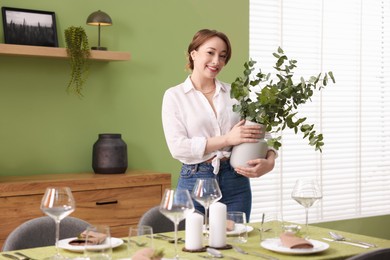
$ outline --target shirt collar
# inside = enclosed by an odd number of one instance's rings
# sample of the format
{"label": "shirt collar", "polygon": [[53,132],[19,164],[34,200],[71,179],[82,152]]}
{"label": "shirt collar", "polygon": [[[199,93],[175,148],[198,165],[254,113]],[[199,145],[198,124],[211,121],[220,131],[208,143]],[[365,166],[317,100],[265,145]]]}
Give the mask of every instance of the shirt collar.
{"label": "shirt collar", "polygon": [[[184,83],[183,87],[184,93],[187,93],[192,90],[195,90],[195,87],[194,87],[190,78],[190,76],[188,76]],[[217,79],[215,79],[216,89],[217,94],[220,90],[226,92],[226,86],[223,84]]]}

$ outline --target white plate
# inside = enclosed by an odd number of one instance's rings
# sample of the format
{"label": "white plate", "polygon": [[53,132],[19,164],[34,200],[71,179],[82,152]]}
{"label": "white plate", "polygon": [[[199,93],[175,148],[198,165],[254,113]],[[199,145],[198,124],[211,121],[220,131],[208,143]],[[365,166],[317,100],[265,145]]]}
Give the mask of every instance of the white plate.
{"label": "white plate", "polygon": [[[231,231],[227,231],[226,234],[229,235],[237,235],[243,232],[240,231],[243,230],[244,226],[243,224],[237,224],[236,222],[235,227],[235,229]],[[251,226],[248,226],[247,224],[246,229],[247,233],[248,233],[254,230],[255,229]]]}
{"label": "white plate", "polygon": [[[71,245],[68,243],[72,240],[77,239],[75,236],[74,238],[70,238],[59,240],[58,243],[59,248],[65,249],[70,251],[79,252],[83,252],[84,250],[84,246],[82,245],[77,246],[75,245]],[[114,248],[119,246],[123,244],[124,243],[122,239],[116,238],[111,237],[111,247]],[[91,248],[98,250],[103,249],[108,247],[105,245],[94,245],[96,246],[91,246]]]}
{"label": "white plate", "polygon": [[[226,232],[227,235],[237,235],[243,232],[241,232],[241,231],[243,227],[243,224],[235,224],[235,230],[229,231]],[[246,225],[248,226],[246,226],[247,233],[248,233],[254,230],[255,229],[251,226]],[[203,226],[203,231],[204,233],[208,233],[208,230],[205,230],[205,226]]]}
{"label": "white plate", "polygon": [[271,239],[267,239],[262,242],[261,241],[261,246],[266,249],[277,252],[287,254],[312,254],[316,253],[321,252],[329,248],[329,244],[320,241],[309,239],[309,241],[313,244],[313,248],[292,249],[284,246],[282,246],[281,241],[279,238],[273,238]]}

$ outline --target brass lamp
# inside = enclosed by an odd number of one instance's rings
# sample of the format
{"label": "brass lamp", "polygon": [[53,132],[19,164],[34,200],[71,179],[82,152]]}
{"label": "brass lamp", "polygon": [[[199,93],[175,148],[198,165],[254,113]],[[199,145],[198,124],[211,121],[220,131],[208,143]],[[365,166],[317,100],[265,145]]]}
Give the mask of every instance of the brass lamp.
{"label": "brass lamp", "polygon": [[86,24],[91,25],[98,26],[98,45],[97,47],[93,47],[90,49],[95,50],[107,50],[107,48],[105,47],[101,47],[100,44],[100,34],[101,26],[108,26],[112,25],[112,21],[109,15],[106,13],[99,10],[97,11],[92,13],[88,16]]}

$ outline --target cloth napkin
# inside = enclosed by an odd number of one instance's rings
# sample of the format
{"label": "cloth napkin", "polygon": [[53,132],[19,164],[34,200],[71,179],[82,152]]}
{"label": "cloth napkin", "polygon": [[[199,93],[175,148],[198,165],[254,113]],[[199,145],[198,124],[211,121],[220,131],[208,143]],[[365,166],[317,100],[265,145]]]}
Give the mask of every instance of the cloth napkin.
{"label": "cloth napkin", "polygon": [[226,230],[229,231],[233,231],[235,228],[235,222],[231,220],[227,220],[226,223]]}
{"label": "cloth napkin", "polygon": [[107,235],[105,234],[100,233],[92,231],[89,231],[88,234],[89,234],[88,239],[88,243],[86,240],[87,235],[87,231],[83,231],[79,236],[77,239],[73,240],[70,241],[69,244],[74,245],[84,245],[87,243],[90,245],[98,245],[102,243],[107,237]]}
{"label": "cloth napkin", "polygon": [[282,233],[280,237],[282,245],[289,248],[294,249],[302,249],[313,248],[313,244],[309,241],[303,238],[295,236],[295,234],[291,232],[284,232],[286,233]]}
{"label": "cloth napkin", "polygon": [[157,256],[155,255],[156,253],[153,249],[149,248],[144,248],[139,250],[132,256],[131,260],[161,260],[162,258],[162,256],[158,254],[157,255]]}

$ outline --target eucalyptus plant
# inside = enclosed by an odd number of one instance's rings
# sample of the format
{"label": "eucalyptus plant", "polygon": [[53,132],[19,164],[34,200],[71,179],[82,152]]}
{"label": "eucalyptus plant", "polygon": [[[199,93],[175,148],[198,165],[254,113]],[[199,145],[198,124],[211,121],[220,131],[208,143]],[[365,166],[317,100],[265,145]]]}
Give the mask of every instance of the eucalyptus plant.
{"label": "eucalyptus plant", "polygon": [[89,66],[90,49],[88,39],[84,29],[80,27],[71,26],[65,30],[65,37],[67,52],[70,59],[71,74],[69,82],[67,88],[68,92],[72,92],[78,95],[78,96],[82,96],[82,89],[86,79]]}
{"label": "eucalyptus plant", "polygon": [[[279,47],[276,53],[272,54],[277,60],[274,67],[276,73],[272,77],[271,73],[265,74],[259,69],[258,73],[254,73],[256,61],[251,59],[244,64],[244,68],[243,76],[237,77],[231,86],[231,97],[239,102],[233,106],[233,111],[238,112],[243,119],[258,123],[263,125],[265,130],[273,135],[272,139],[267,140],[268,145],[277,149],[282,146],[280,132],[287,127],[294,130],[296,135],[299,129],[305,138],[309,138],[309,145],[313,146],[322,153],[323,139],[323,135],[314,131],[314,124],[306,124],[306,117],[298,117],[298,106],[311,100],[315,90],[320,90],[328,84],[329,78],[335,83],[335,79],[331,70],[321,78],[322,72],[316,76],[311,76],[307,81],[302,77],[296,82],[293,81],[294,70],[297,66],[297,61],[288,59],[283,50]],[[255,93],[255,98],[252,97],[253,93],[251,89],[256,86],[260,86],[260,90]]]}

